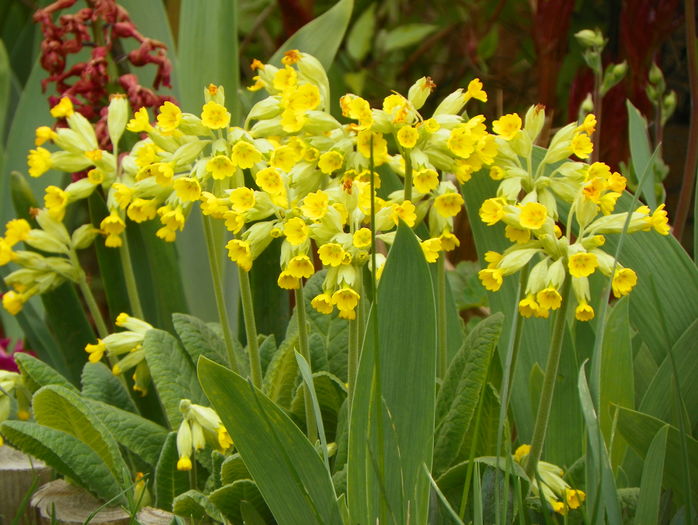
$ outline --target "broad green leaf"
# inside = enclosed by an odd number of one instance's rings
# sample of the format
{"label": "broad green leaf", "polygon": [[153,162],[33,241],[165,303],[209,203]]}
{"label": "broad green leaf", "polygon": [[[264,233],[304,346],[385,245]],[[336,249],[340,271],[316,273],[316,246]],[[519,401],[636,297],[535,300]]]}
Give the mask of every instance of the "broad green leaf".
{"label": "broad green leaf", "polygon": [[234,453],[226,458],[221,466],[221,481],[223,485],[228,485],[233,483],[236,481],[244,479],[252,479],[247,468],[239,453]]}
{"label": "broad green leaf", "polygon": [[[678,383],[692,426],[698,422],[698,360],[698,352],[695,351],[698,338],[698,320],[696,320],[676,342],[671,350],[675,363]],[[671,361],[672,357],[667,354],[649,386],[639,406],[639,411],[655,417],[675,424],[673,407],[676,401],[673,387],[674,375],[674,368]],[[623,405],[632,408],[632,406]]]}
{"label": "broad green leaf", "polygon": [[635,352],[634,361],[635,404],[635,406],[639,405],[651,382],[655,376],[659,368],[650,351],[644,343],[639,345],[639,349]]}
{"label": "broad green leaf", "polygon": [[104,500],[110,500],[116,496],[117,502],[125,505],[126,501],[123,496],[119,496],[124,488],[117,479],[114,474],[95,451],[76,437],[68,433],[31,422],[17,421],[7,421],[0,425],[0,431],[14,447],[29,455],[33,456],[41,460],[54,469]]}
{"label": "broad green leaf", "polygon": [[[649,415],[619,406],[618,411],[617,429],[627,441],[632,449],[643,458],[646,458],[653,439],[666,423]],[[679,432],[674,426],[669,426],[666,450],[665,467],[663,471],[663,480],[664,486],[680,495],[683,501],[687,502],[684,475],[685,469],[685,463],[681,445],[681,437]],[[693,437],[685,435],[688,451],[688,463],[687,467],[692,479],[691,487],[692,491],[691,495],[692,501],[698,501],[698,442]]]}
{"label": "broad green leaf", "polygon": [[502,328],[503,314],[497,313],[481,321],[467,337],[460,350],[451,363],[438,395],[436,406],[436,420],[433,473],[437,476],[446,470],[455,460],[467,434],[481,394],[487,379],[489,365]]}
{"label": "broad green leaf", "polygon": [[182,415],[179,409],[181,399],[189,399],[194,403],[208,405],[206,399],[197,380],[194,365],[187,354],[182,348],[174,336],[162,330],[153,329],[147,332],[143,344],[146,358],[151,374],[171,428],[177,429],[182,419]]}
{"label": "broad green leaf", "polygon": [[173,504],[173,511],[177,515],[200,520],[211,518],[222,523],[223,519],[221,513],[211,501],[209,501],[208,496],[197,490],[190,490],[174,498]]}
{"label": "broad green leaf", "polygon": [[[281,341],[295,323],[290,322],[291,311],[289,303],[289,292],[280,288],[276,283],[281,270],[279,264],[281,249],[281,239],[275,239],[256,260],[249,275],[253,297],[255,317],[257,321],[257,334],[273,334],[277,340]],[[247,337],[244,331],[244,325],[242,312],[240,308],[239,319],[240,340],[246,342]]]}
{"label": "broad green leaf", "polygon": [[376,21],[376,3],[371,3],[358,18],[352,27],[348,35],[346,42],[347,51],[354,60],[361,62],[366,56],[371,48],[371,43],[374,36]]}
{"label": "broad green leaf", "polygon": [[271,63],[279,63],[285,51],[295,49],[308,53],[316,57],[326,70],[330,69],[336,53],[342,42],[352,14],[354,4],[354,0],[340,0],[326,12],[309,22],[283,43],[269,61]]}
{"label": "broad green leaf", "polygon": [[65,387],[54,385],[49,385],[39,389],[34,395],[32,401],[35,420],[40,424],[72,435],[93,449],[102,460],[111,470],[117,479],[123,479],[126,483],[129,478],[128,469],[121,455],[118,445],[109,429],[91,409],[87,400],[82,399],[78,393]]}
{"label": "broad green leaf", "polygon": [[303,390],[308,392],[311,401],[317,432],[319,439],[325,465],[329,472],[329,461],[327,449],[327,441],[323,421],[323,417],[318,400],[316,389],[315,389],[313,376],[310,365],[301,354],[296,351],[295,355],[304,386]]}
{"label": "broad green leaf", "polygon": [[614,437],[612,431],[613,411],[612,404],[633,408],[635,396],[634,390],[633,359],[629,319],[629,306],[630,298],[624,298],[616,303],[607,319],[602,349],[601,364],[601,380],[599,417],[601,430],[611,452],[611,463],[614,468],[619,465],[624,456],[627,445],[616,433]]}
{"label": "broad green leaf", "polygon": [[220,364],[226,365],[227,363],[225,343],[221,337],[211,328],[207,324],[196,317],[179,313],[173,314],[173,325],[185,349],[188,353],[193,363],[198,361],[199,356],[203,355],[212,360]]}
{"label": "broad green leaf", "polygon": [[147,463],[154,466],[157,461],[168,434],[167,429],[153,422],[138,415],[100,401],[86,400],[91,411],[104,423],[118,443],[125,447],[139,456]]}
{"label": "broad green leaf", "polygon": [[[205,391],[229,432],[240,454],[276,519],[281,524],[340,524],[341,520],[330,477],[314,448],[283,411],[261,392],[253,387],[242,377],[202,357],[199,361],[199,377]],[[268,444],[260,448],[260,443]]]}
{"label": "broad green leaf", "polygon": [[496,454],[496,449],[498,426],[498,416],[501,402],[497,391],[491,383],[487,383],[482,395],[484,395],[483,403],[480,414],[480,418],[477,435],[475,434],[473,426],[476,420],[471,424],[471,428],[464,438],[457,459],[460,462],[468,459],[471,449],[473,439],[477,438],[475,453],[475,457],[494,455]]}
{"label": "broad green leaf", "polygon": [[657,433],[652,440],[645,460],[637,508],[634,521],[635,525],[651,525],[659,522],[660,503],[662,483],[666,453],[667,439],[668,438],[669,426],[665,424]]}
{"label": "broad green leaf", "polygon": [[595,483],[587,483],[587,487],[594,487],[588,491],[588,507],[597,511],[592,517],[592,521],[600,522],[606,517],[609,523],[621,523],[620,507],[614,478],[606,446],[603,440],[598,417],[595,411],[585,373],[585,362],[580,369],[578,382],[579,394],[589,442],[589,451],[587,455],[587,479],[593,479]]}
{"label": "broad green leaf", "polygon": [[122,383],[111,371],[104,363],[86,363],[83,370],[81,382],[82,386],[82,394],[84,397],[103,402],[133,413],[137,413],[137,409],[131,397]]}
{"label": "broad green leaf", "polygon": [[282,342],[267,369],[263,382],[263,390],[270,399],[280,406],[285,408],[289,408],[293,398],[293,394],[295,387],[298,370],[294,352],[294,347],[297,343],[298,336],[296,331]]}
{"label": "broad green leaf", "polygon": [[209,495],[209,499],[220,511],[225,517],[233,523],[244,523],[242,509],[242,505],[245,501],[252,505],[258,514],[264,519],[264,523],[272,523],[273,517],[269,509],[265,503],[255,483],[251,480],[243,479],[224,486]]}
{"label": "broad green leaf", "polygon": [[25,385],[33,392],[46,385],[59,385],[75,391],[75,387],[63,376],[47,364],[34,357],[29,354],[23,353],[17,353],[14,356],[19,368],[24,376]]}
{"label": "broad green leaf", "polygon": [[[400,224],[378,288],[377,312],[372,315],[366,332],[352,404],[349,440],[348,504],[352,523],[373,523],[379,517],[382,497],[391,509],[398,523],[405,522],[407,509],[417,524],[426,520],[430,483],[423,471],[423,464],[431,469],[432,459],[435,397],[436,335],[435,303],[429,269],[414,233],[405,224]],[[376,356],[381,363],[380,374],[373,381]],[[382,427],[385,442],[378,446],[377,426]],[[374,387],[379,381],[383,399],[376,399]],[[374,323],[378,323],[378,333],[374,342]],[[381,449],[387,457],[381,458]]]}
{"label": "broad green leaf", "polygon": [[172,503],[175,497],[184,492],[189,488],[189,477],[187,472],[177,470],[176,466],[178,459],[178,454],[176,444],[176,432],[170,432],[167,437],[161,450],[160,455],[155,468],[154,479],[154,488],[155,502],[158,508],[172,510]]}
{"label": "broad green leaf", "polygon": [[[346,386],[336,376],[324,371],[313,373],[313,377],[314,387],[316,391],[325,431],[328,441],[331,442],[336,439],[336,430],[339,420],[341,407],[347,395]],[[300,422],[305,423],[304,398],[302,385],[300,385],[296,388],[293,400],[290,407],[290,413]]]}
{"label": "broad green leaf", "polygon": [[[647,122],[636,107],[628,100],[626,101],[629,123],[629,143],[633,168],[637,178],[644,183],[639,190],[645,201],[653,210],[657,205],[655,190],[655,179],[651,162],[651,156],[652,152],[647,131]],[[642,177],[646,170],[650,170],[648,176]]]}
{"label": "broad green leaf", "polygon": [[387,53],[417,44],[436,30],[439,27],[433,24],[414,23],[402,25],[390,30],[385,36],[383,43],[383,51]]}
{"label": "broad green leaf", "polygon": [[3,41],[0,38],[0,144],[4,143],[4,139],[5,121],[10,99],[10,89],[11,67],[9,60],[8,54]]}

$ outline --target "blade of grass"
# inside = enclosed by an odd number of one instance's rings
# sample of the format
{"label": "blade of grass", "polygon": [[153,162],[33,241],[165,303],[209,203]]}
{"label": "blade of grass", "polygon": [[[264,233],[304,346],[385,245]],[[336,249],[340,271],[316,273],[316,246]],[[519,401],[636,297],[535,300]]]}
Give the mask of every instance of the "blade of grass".
{"label": "blade of grass", "polygon": [[649,448],[645,459],[640,490],[640,495],[638,499],[638,506],[636,511],[634,525],[651,525],[659,522],[659,517],[661,493],[664,466],[669,426],[665,424],[657,433],[654,437]]}

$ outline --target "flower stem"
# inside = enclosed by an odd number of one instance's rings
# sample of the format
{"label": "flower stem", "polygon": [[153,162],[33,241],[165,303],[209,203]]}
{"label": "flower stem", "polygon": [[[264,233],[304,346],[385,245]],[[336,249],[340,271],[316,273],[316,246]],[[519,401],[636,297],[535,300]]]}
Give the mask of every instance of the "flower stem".
{"label": "flower stem", "polygon": [[405,162],[405,181],[404,196],[404,200],[412,200],[413,173],[413,169],[411,156],[409,152],[403,155]]}
{"label": "flower stem", "polygon": [[229,363],[233,371],[240,372],[234,350],[233,337],[230,329],[227,309],[223,292],[223,286],[218,253],[214,237],[213,228],[209,217],[202,216],[205,233],[209,264],[213,282],[214,294],[220,323],[223,333]]}
{"label": "flower stem", "polygon": [[88,284],[83,271],[78,281],[78,285],[84,298],[91,315],[95,323],[99,337],[104,339],[109,333],[107,327],[101,312]]}
{"label": "flower stem", "polygon": [[[311,359],[309,350],[305,304],[303,286],[302,282],[299,287],[294,290],[298,325],[298,342],[299,352],[311,368],[312,373]],[[311,443],[315,444],[317,437],[317,430],[309,387],[305,384],[304,389],[304,399],[307,435]]]}
{"label": "flower stem", "polygon": [[555,383],[557,376],[565,330],[567,309],[569,302],[570,278],[567,274],[561,290],[562,304],[556,315],[545,372],[531,445],[525,470],[530,480],[534,479],[536,468],[541,456],[548,425],[554,391]]}
{"label": "flower stem", "polygon": [[439,376],[443,382],[446,376],[448,363],[447,326],[446,301],[445,251],[442,251],[437,261],[437,322],[438,358],[438,364]]}
{"label": "flower stem", "polygon": [[126,232],[122,237],[122,244],[119,249],[119,253],[123,270],[123,274],[125,281],[127,293],[131,310],[133,316],[144,321],[144,315],[139,296],[138,289],[129,250]]}
{"label": "flower stem", "polygon": [[256,387],[261,388],[262,382],[262,369],[257,337],[257,333],[249,274],[248,272],[238,267],[238,274],[241,298],[249,356],[250,375],[253,383]]}

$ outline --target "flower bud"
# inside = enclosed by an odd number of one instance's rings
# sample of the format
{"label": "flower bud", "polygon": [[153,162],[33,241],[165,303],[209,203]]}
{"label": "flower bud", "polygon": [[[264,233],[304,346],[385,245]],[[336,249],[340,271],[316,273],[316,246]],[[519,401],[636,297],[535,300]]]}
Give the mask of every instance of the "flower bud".
{"label": "flower bud", "polygon": [[677,103],[676,92],[672,90],[663,98],[662,103],[662,125],[664,125],[674,112],[676,108]]}
{"label": "flower bud", "polygon": [[75,230],[72,235],[71,242],[72,248],[76,250],[79,249],[85,249],[93,242],[99,231],[90,224],[84,224]]}
{"label": "flower bud", "polygon": [[434,117],[444,114],[449,114],[454,115],[460,113],[467,100],[466,96],[462,88],[459,88],[447,96],[437,107],[433,114]]}
{"label": "flower bud", "polygon": [[605,43],[602,33],[598,30],[583,29],[574,35],[578,42],[582,45],[586,47],[603,47]]}
{"label": "flower bud", "polygon": [[545,122],[545,106],[539,104],[530,107],[527,112],[524,119],[524,130],[530,138],[531,142],[535,142],[543,127]]}
{"label": "flower bud", "polygon": [[128,120],[129,110],[128,100],[123,93],[113,94],[110,98],[110,103],[108,107],[107,121],[108,133],[115,152],[118,148],[118,143],[125,129]]}
{"label": "flower bud", "polygon": [[612,65],[607,68],[603,78],[600,90],[602,96],[606,94],[611,89],[623,79],[627,71],[627,63],[624,61],[620,63]]}
{"label": "flower bud", "polygon": [[426,100],[434,88],[436,87],[430,77],[423,77],[418,80],[409,88],[408,95],[408,99],[416,111],[419,110],[424,104]]}

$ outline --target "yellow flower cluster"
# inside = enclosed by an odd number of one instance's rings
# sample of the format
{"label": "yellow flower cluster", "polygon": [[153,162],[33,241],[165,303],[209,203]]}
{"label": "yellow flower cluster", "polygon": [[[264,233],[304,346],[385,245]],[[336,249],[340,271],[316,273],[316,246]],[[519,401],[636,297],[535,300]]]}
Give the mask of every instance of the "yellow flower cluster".
{"label": "yellow flower cluster", "polygon": [[[537,162],[534,157],[534,145],[542,129],[545,117],[542,106],[534,106],[529,109],[523,120],[516,114],[505,115],[492,123],[496,135],[497,153],[490,171],[491,178],[500,181],[496,196],[483,201],[479,213],[481,220],[489,226],[502,222],[505,226],[505,236],[513,244],[502,253],[490,251],[483,256],[488,266],[479,272],[480,280],[488,290],[497,291],[502,285],[504,277],[517,272],[535,259],[518,312],[525,317],[546,317],[562,305],[561,286],[569,275],[577,303],[575,313],[577,320],[586,321],[594,318],[594,309],[589,305],[590,295],[588,277],[598,269],[601,273],[612,278],[612,290],[616,297],[627,295],[637,283],[637,276],[632,269],[623,267],[601,248],[605,241],[604,234],[622,232],[628,213],[613,214],[616,204],[626,185],[625,178],[600,161],[590,164],[570,160],[571,155],[586,160],[592,149],[590,138],[595,129],[596,118],[588,114],[581,124],[572,123],[559,130],[553,137],[548,148]],[[644,205],[631,214],[628,232],[654,230],[663,235],[670,233],[666,213],[662,204],[653,213]],[[559,224],[557,200],[569,202],[570,210],[564,232]]]}
{"label": "yellow flower cluster", "polygon": [[191,455],[202,449],[208,444],[215,449],[225,453],[233,444],[232,440],[218,415],[212,408],[194,404],[188,399],[182,399],[179,407],[183,417],[182,421],[178,429],[176,440],[179,458],[176,468],[181,471],[187,471],[192,469]]}

